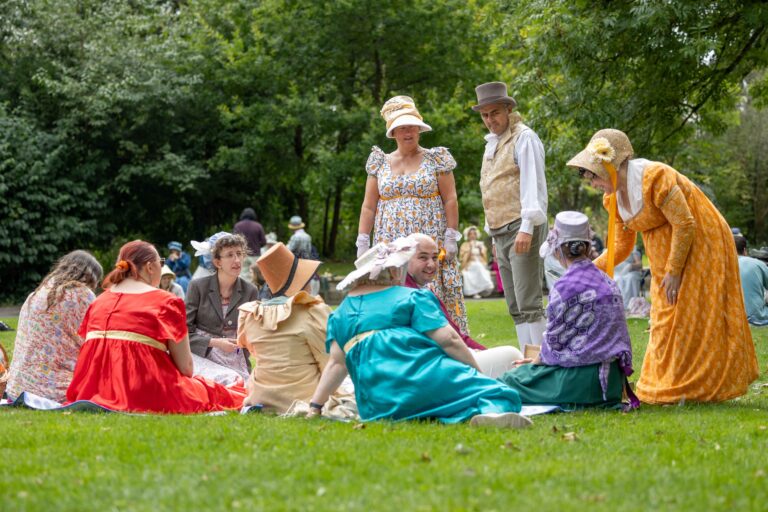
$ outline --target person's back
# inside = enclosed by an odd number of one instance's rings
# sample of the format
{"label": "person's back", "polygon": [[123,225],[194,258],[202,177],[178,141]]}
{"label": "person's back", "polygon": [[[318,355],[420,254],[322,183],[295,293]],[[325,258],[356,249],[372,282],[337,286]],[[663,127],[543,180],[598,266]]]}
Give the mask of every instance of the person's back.
{"label": "person's back", "polygon": [[257,221],[255,211],[251,208],[245,208],[241,214],[240,219],[234,226],[233,233],[243,235],[247,242],[248,248],[250,254],[256,256],[260,254],[261,247],[265,245],[266,241],[264,230],[261,224]]}
{"label": "person's back", "polygon": [[754,325],[768,325],[768,306],[765,301],[765,293],[768,288],[768,266],[758,259],[741,255],[738,258],[740,276],[742,285],[747,316],[750,323]]}
{"label": "person's back", "polygon": [[76,361],[83,341],[76,331],[88,307],[95,297],[94,293],[85,286],[73,287],[62,293],[60,300],[49,306],[48,297],[53,290],[50,286],[46,286],[29,295],[23,306],[20,313],[7,391],[8,396],[13,399],[17,397],[23,392],[29,392],[59,402],[64,402],[66,398],[66,391],[72,379]]}

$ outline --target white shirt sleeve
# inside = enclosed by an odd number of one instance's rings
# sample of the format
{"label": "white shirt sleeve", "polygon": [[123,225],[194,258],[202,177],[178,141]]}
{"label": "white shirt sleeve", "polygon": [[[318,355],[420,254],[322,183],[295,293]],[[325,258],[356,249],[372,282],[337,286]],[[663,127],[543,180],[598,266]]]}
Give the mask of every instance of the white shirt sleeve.
{"label": "white shirt sleeve", "polygon": [[522,132],[515,147],[515,158],[520,170],[521,225],[519,231],[532,235],[534,227],[547,222],[547,206],[548,202],[545,172],[545,154],[543,145],[539,138],[533,130],[528,129]]}

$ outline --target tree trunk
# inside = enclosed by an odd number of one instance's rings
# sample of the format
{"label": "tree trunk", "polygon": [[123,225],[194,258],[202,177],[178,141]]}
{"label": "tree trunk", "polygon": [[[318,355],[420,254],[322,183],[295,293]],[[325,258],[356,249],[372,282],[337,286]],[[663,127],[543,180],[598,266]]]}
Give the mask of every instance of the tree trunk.
{"label": "tree trunk", "polygon": [[337,181],[335,187],[333,217],[329,241],[328,257],[335,257],[336,240],[338,233],[338,229],[340,221],[340,214],[342,201],[343,181]]}
{"label": "tree trunk", "polygon": [[328,218],[330,205],[331,195],[330,191],[326,192],[324,207],[323,223],[322,242],[322,254],[325,258],[329,256],[328,247]]}

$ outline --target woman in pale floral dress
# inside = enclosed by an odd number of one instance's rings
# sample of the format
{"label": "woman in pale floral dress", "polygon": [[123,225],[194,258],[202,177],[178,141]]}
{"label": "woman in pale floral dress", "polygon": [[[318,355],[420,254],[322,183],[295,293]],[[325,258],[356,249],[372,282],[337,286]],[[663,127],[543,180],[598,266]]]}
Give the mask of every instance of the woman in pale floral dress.
{"label": "woman in pale floral dress", "polygon": [[33,293],[29,295],[21,309],[15,342],[7,393],[10,398],[15,399],[23,392],[29,392],[59,402],[65,402],[67,389],[72,379],[75,366],[83,340],[77,332],[86,311],[95,298],[94,292],[103,274],[102,267],[90,253],[78,249],[62,257]]}
{"label": "woman in pale floral dress", "polygon": [[432,130],[430,126],[424,123],[412,99],[407,96],[396,96],[386,102],[381,111],[387,127],[386,137],[395,139],[398,148],[388,155],[375,145],[367,161],[366,170],[368,175],[364,200],[361,211],[357,241],[358,257],[371,246],[370,232],[373,228],[373,243],[387,242],[416,233],[426,234],[435,240],[444,256],[431,285],[434,292],[445,304],[454,321],[463,332],[468,332],[462,285],[462,278],[456,256],[458,251],[457,243],[461,238],[458,228],[458,205],[453,170],[457,165],[447,148],[439,147],[429,149],[419,146],[419,133]]}

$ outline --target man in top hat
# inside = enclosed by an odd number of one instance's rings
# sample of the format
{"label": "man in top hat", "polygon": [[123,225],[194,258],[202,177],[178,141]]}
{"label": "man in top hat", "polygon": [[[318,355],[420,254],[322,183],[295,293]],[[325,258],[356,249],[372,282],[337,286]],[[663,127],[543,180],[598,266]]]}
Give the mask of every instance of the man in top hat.
{"label": "man in top hat", "polygon": [[542,298],[543,265],[538,251],[546,237],[547,197],[544,148],[537,134],[523,123],[520,116],[514,110],[517,102],[507,94],[506,83],[491,82],[476,86],[478,104],[471,108],[479,113],[489,132],[485,137],[486,145],[481,168],[480,186],[488,231],[493,238],[507,305],[514,322],[521,347],[527,344],[540,345],[546,326]]}

